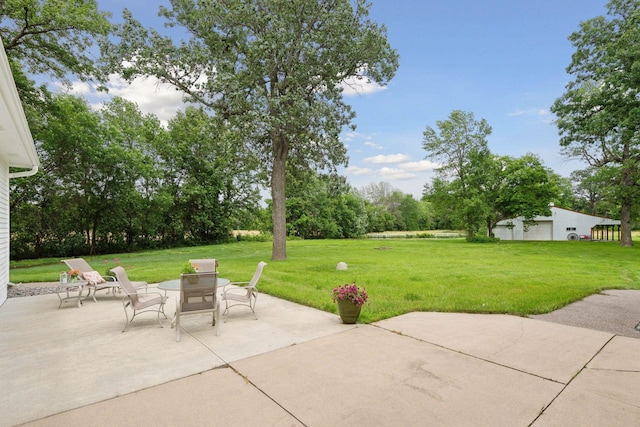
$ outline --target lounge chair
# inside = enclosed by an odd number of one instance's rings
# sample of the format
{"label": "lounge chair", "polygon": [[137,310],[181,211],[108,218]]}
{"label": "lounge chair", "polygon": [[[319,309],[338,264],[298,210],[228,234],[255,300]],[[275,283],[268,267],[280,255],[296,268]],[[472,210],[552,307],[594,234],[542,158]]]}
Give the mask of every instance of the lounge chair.
{"label": "lounge chair", "polygon": [[[225,301],[225,310],[223,314],[225,315],[225,323],[229,313],[229,308],[238,305],[245,305],[250,308],[256,320],[258,319],[255,311],[255,307],[258,294],[257,285],[262,273],[263,268],[268,264],[265,262],[260,262],[257,266],[256,270],[250,281],[246,282],[232,282],[225,286],[222,297],[223,301]],[[230,306],[229,301],[234,301]],[[239,286],[237,287],[231,287],[231,285]]]}
{"label": "lounge chair", "polygon": [[212,326],[215,326],[216,335],[219,335],[219,328],[220,306],[217,294],[217,272],[200,272],[192,274],[181,274],[180,279],[180,292],[176,302],[176,314],[174,319],[176,331],[176,341],[180,341],[180,320],[182,316],[191,314],[208,313],[212,313]]}
{"label": "lounge chair", "polygon": [[[129,325],[137,315],[146,312],[157,312],[158,324],[163,327],[160,321],[160,314],[167,318],[164,312],[164,306],[166,302],[166,297],[158,292],[147,292],[149,291],[140,292],[141,288],[136,288],[129,279],[123,267],[116,267],[110,270],[114,273],[122,289],[126,294],[122,301],[124,311],[126,318],[125,326],[122,332],[126,331]],[[131,320],[129,320],[127,307],[131,307],[133,314]]]}
{"label": "lounge chair", "polygon": [[69,269],[80,271],[83,280],[88,282],[88,291],[87,298],[91,293],[92,288],[93,290],[93,298],[94,302],[97,302],[95,295],[97,291],[103,290],[107,290],[107,294],[111,291],[115,297],[116,290],[120,289],[120,285],[113,276],[103,277],[95,270],[82,258],[76,258],[74,259],[69,259],[60,261],[67,265]]}

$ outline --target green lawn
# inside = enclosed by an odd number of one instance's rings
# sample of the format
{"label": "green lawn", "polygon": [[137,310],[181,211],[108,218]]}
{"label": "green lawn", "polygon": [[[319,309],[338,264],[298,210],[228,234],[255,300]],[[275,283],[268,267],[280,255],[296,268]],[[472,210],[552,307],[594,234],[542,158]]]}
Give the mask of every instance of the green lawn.
{"label": "green lawn", "polygon": [[[486,313],[507,313],[521,315],[549,312],[604,289],[640,289],[640,251],[639,247],[623,248],[614,243],[577,241],[557,242],[501,242],[497,244],[470,244],[461,239],[445,240],[423,239],[390,240],[296,240],[288,242],[288,261],[270,261],[271,242],[247,242],[85,258],[91,265],[103,274],[105,261],[114,266],[113,258],[118,257],[132,280],[144,280],[151,283],[178,277],[182,266],[189,258],[216,257],[220,262],[220,276],[235,280],[249,280],[259,260],[268,262],[259,286],[262,292],[331,312],[338,312],[330,296],[331,289],[341,283],[355,281],[366,288],[370,296],[369,301],[364,307],[359,321],[366,323],[412,311],[444,311]],[[12,282],[56,281],[64,266],[56,259],[12,262],[10,276]],[[334,268],[341,260],[348,264],[348,271],[338,271]]]}

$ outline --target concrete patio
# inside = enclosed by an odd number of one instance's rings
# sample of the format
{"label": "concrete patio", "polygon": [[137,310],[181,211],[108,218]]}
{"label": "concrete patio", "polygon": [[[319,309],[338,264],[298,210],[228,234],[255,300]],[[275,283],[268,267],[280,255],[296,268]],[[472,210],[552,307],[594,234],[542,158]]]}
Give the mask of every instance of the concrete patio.
{"label": "concrete patio", "polygon": [[[86,301],[81,309],[70,303],[58,309],[58,297],[49,295],[8,299],[0,309],[0,426],[29,425],[35,426],[194,425],[222,424],[235,426],[292,425],[322,426],[371,425],[390,426],[403,425],[582,426],[587,425],[626,426],[640,423],[640,340],[600,331],[511,316],[446,313],[412,313],[367,325],[342,325],[338,316],[260,294],[255,321],[249,309],[236,308],[216,337],[206,315],[187,316],[183,322],[184,331],[178,343],[167,319],[161,329],[152,314],[138,316],[126,333],[121,332],[125,318],[119,298],[98,295],[99,302]],[[170,297],[166,313],[173,313],[176,298]]]}

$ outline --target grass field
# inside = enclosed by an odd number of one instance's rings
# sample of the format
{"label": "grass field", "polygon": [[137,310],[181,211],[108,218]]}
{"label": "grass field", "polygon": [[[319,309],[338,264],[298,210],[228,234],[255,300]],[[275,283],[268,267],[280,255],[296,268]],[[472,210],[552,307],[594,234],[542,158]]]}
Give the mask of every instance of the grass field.
{"label": "grass field", "polygon": [[[368,240],[294,240],[288,242],[288,260],[271,262],[271,242],[247,242],[85,258],[91,265],[102,273],[106,270],[105,262],[112,267],[115,256],[127,270],[131,280],[142,280],[152,283],[178,277],[182,266],[190,258],[214,257],[220,260],[220,276],[235,280],[249,280],[259,260],[268,262],[259,286],[262,292],[327,311],[338,312],[331,298],[331,289],[342,283],[355,281],[366,288],[370,296],[369,301],[363,308],[359,321],[366,323],[413,311],[443,311],[485,313],[505,313],[523,315],[549,312],[604,289],[640,289],[640,251],[639,247],[623,248],[616,243],[577,241],[555,242],[502,242],[495,244],[470,244],[461,239],[395,239]],[[11,262],[10,280],[15,283],[56,281],[64,266],[56,259]],[[336,271],[336,264],[341,261],[348,263],[348,271]]]}

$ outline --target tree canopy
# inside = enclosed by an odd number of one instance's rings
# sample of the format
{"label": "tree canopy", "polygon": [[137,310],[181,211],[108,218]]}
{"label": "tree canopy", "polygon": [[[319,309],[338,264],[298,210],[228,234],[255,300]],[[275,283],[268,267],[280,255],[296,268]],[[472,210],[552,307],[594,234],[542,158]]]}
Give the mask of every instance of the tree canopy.
{"label": "tree canopy", "polygon": [[565,93],[555,101],[551,109],[557,115],[557,124],[561,138],[560,142],[566,155],[583,159],[592,166],[599,168],[606,166],[613,167],[609,172],[614,172],[617,183],[615,194],[620,207],[621,231],[621,246],[631,246],[631,220],[636,213],[640,194],[638,190],[640,154],[640,140],[638,134],[640,127],[640,3],[636,0],[611,0],[607,5],[609,17],[600,16],[581,23],[580,30],[569,36],[575,50],[567,71],[575,79],[567,84]]}

